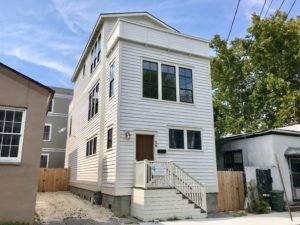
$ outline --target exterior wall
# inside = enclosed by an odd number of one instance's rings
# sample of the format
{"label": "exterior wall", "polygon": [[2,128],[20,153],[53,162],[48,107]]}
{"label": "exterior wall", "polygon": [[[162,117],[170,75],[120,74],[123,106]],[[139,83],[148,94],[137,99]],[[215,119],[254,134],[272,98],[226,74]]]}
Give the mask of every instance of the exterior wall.
{"label": "exterior wall", "polygon": [[[154,156],[155,160],[172,160],[177,163],[186,171],[200,182],[207,183],[207,192],[217,192],[216,165],[212,105],[210,71],[209,60],[204,58],[194,57],[159,49],[122,41],[121,54],[121,85],[119,121],[120,125],[120,130],[118,154],[117,175],[117,195],[130,194],[134,179],[135,147],[135,135],[139,133],[155,134],[155,149]],[[152,99],[147,99],[142,97],[142,59],[157,61],[172,65],[179,65],[184,67],[192,68],[193,72],[194,98],[194,104],[183,103]],[[197,129],[201,130],[202,136],[202,150],[173,150],[169,149],[168,130],[171,127]],[[130,140],[125,139],[125,131],[130,131],[132,135]],[[167,149],[167,154],[157,154],[157,149]]]}
{"label": "exterior wall", "polygon": [[[280,178],[276,162],[275,155],[276,154],[278,155],[279,161],[280,166],[284,181],[284,183],[287,193],[289,202],[293,200],[292,195],[292,190],[289,169],[288,161],[284,154],[288,147],[300,147],[300,138],[291,136],[283,135],[265,135],[251,138],[235,140],[230,141],[223,145],[222,149],[226,151],[242,149],[243,155],[243,159],[244,167],[254,167],[262,169],[271,169],[271,173],[273,181],[272,186],[274,190],[283,190],[282,184]],[[223,160],[222,156],[219,160],[219,167],[224,168],[223,164]]]}
{"label": "exterior wall", "polygon": [[72,95],[73,91],[70,89],[59,88],[53,87],[56,92],[53,99],[53,108],[52,112],[48,112],[45,123],[47,124],[51,124],[51,141],[43,141],[42,153],[49,155],[48,162],[48,168],[64,168],[65,155],[66,143],[68,131],[68,108],[70,103],[72,99]]}
{"label": "exterior wall", "polygon": [[42,145],[42,137],[47,108],[47,103],[49,96],[49,92],[48,91],[29,81],[16,75],[11,71],[0,68],[0,105],[13,107],[26,108],[26,117],[22,153],[21,163],[17,164],[6,164],[0,163],[0,178],[1,182],[0,189],[0,221],[12,221],[33,222],[37,189],[38,171],[40,161],[40,157]]}

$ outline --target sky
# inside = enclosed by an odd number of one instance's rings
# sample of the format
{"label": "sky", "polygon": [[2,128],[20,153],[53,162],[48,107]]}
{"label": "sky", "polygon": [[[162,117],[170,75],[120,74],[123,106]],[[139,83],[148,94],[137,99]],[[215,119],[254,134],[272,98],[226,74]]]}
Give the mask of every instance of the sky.
{"label": "sky", "polygon": [[[46,85],[51,86],[73,88],[71,78],[91,32],[100,13],[147,11],[183,33],[208,39],[212,39],[215,34],[220,34],[222,38],[226,38],[228,34],[238,0],[8,0],[0,0],[0,62],[5,64]],[[241,0],[239,8],[230,38],[243,37],[251,23],[251,13],[259,13],[265,0]],[[300,0],[296,0],[296,3],[291,12],[290,17],[300,16]],[[273,0],[268,14],[272,13],[278,8],[283,0]],[[285,0],[282,7],[282,11],[288,11],[294,0]],[[269,4],[272,0],[267,0],[265,10]]]}

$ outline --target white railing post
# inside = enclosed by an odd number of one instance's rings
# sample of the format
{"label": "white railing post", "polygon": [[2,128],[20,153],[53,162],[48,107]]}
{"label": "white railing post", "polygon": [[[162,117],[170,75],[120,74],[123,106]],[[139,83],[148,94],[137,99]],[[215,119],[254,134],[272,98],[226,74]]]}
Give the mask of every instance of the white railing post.
{"label": "white railing post", "polygon": [[148,165],[148,161],[146,158],[144,161],[144,189],[147,189],[147,185],[148,175],[148,167],[147,169]]}

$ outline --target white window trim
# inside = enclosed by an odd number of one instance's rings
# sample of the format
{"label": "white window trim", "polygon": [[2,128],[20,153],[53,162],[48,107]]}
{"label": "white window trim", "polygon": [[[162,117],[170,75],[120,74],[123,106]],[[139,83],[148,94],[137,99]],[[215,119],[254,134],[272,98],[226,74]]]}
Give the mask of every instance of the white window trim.
{"label": "white window trim", "polygon": [[55,102],[53,97],[52,100],[52,106],[51,111],[48,111],[48,113],[54,113],[54,104]]}
{"label": "white window trim", "polygon": [[[51,141],[52,135],[52,124],[47,123],[43,126],[49,126],[50,127],[49,134],[49,139],[45,140],[44,139],[42,140],[48,142]],[[44,136],[44,133],[43,134]]]}
{"label": "white window trim", "polygon": [[21,162],[23,146],[24,133],[25,129],[26,115],[26,109],[18,108],[8,107],[4,107],[0,106],[0,109],[8,110],[12,110],[19,111],[23,113],[22,117],[21,130],[21,134],[19,144],[18,155],[19,156],[14,158],[12,157],[0,157],[0,164],[3,163],[19,163]]}
{"label": "white window trim", "polygon": [[[140,95],[142,100],[156,101],[161,102],[173,104],[183,104],[193,106],[195,105],[195,101],[194,72],[194,67],[192,66],[179,64],[177,63],[160,60],[143,57],[141,57],[140,62],[141,69],[140,70],[142,75],[142,79],[141,86],[140,84],[141,90]],[[155,63],[157,63],[158,67],[158,97],[157,99],[153,98],[148,98],[143,96],[143,61],[147,61]],[[162,77],[161,68],[162,64],[163,64],[176,67],[175,68],[176,84],[176,101],[171,101],[162,99]],[[192,79],[193,97],[193,101],[192,103],[182,102],[180,100],[180,90],[179,67],[192,70]]]}
{"label": "white window trim", "polygon": [[[184,127],[168,127],[168,131],[167,129],[168,135],[168,148],[166,149],[173,151],[195,151],[199,152],[203,151],[203,130],[202,128]],[[184,134],[184,148],[170,148],[170,144],[169,131],[170,129],[183,130]],[[190,149],[188,148],[188,144],[187,131],[200,131],[201,145],[201,149]]]}
{"label": "white window trim", "polygon": [[49,164],[49,153],[42,153],[41,156],[47,156],[47,160],[46,167],[44,168],[48,168]]}
{"label": "white window trim", "polygon": [[[108,92],[109,99],[113,98],[115,95],[115,91],[116,75],[116,66],[115,59],[113,59],[109,66],[109,73],[108,80],[108,84],[109,88],[108,86],[109,94]],[[111,76],[111,69],[113,65],[113,70],[114,84],[113,93],[110,97],[110,93],[111,91],[110,88],[111,78],[110,74]]]}
{"label": "white window trim", "polygon": [[[97,155],[98,151],[98,139],[99,139],[97,134],[93,136],[86,140],[85,147],[85,157],[87,158]],[[94,140],[96,138],[97,138],[96,149],[96,153],[92,153],[93,154],[86,155],[86,146],[88,142],[92,141],[92,152],[93,152]]]}

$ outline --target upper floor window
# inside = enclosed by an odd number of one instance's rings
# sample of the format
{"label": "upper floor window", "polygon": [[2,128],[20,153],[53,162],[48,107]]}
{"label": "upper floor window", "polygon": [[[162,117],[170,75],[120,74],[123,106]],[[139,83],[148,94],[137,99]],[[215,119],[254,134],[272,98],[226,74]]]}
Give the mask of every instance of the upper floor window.
{"label": "upper floor window", "polygon": [[153,62],[145,61],[143,61],[143,97],[150,98],[158,99],[158,64]]}
{"label": "upper floor window", "polygon": [[51,124],[45,124],[44,128],[43,139],[45,141],[51,141],[51,128],[52,128]]}
{"label": "upper floor window", "polygon": [[101,34],[96,41],[91,51],[91,65],[90,72],[92,73],[98,63],[100,59],[101,53]]}
{"label": "upper floor window", "polygon": [[96,154],[97,146],[97,137],[95,137],[87,141],[86,148],[86,156],[88,156]]}
{"label": "upper floor window", "polygon": [[114,95],[114,88],[115,72],[115,63],[112,63],[110,67],[109,80],[109,97],[115,96]]}
{"label": "upper floor window", "polygon": [[21,156],[22,142],[24,133],[25,115],[25,110],[8,108],[4,107],[0,107],[0,162],[21,162]]}
{"label": "upper floor window", "polygon": [[89,95],[89,103],[88,116],[88,120],[89,120],[95,115],[98,113],[98,106],[99,90],[99,84],[97,84],[92,90]]}
{"label": "upper floor window", "polygon": [[180,66],[179,71],[179,75],[180,93],[180,101],[182,102],[193,103],[193,90],[192,75],[192,71],[191,69],[181,68]]}
{"label": "upper floor window", "polygon": [[108,149],[112,148],[113,138],[113,128],[111,128],[108,130],[107,137],[107,149]]}
{"label": "upper floor window", "polygon": [[54,99],[52,99],[48,107],[48,112],[53,112],[54,108]]}
{"label": "upper floor window", "polygon": [[162,78],[162,99],[165,100],[176,101],[176,78],[175,67],[173,66],[166,65],[162,64],[161,68]]}
{"label": "upper floor window", "polygon": [[85,65],[84,63],[82,70],[83,78],[85,75]]}

